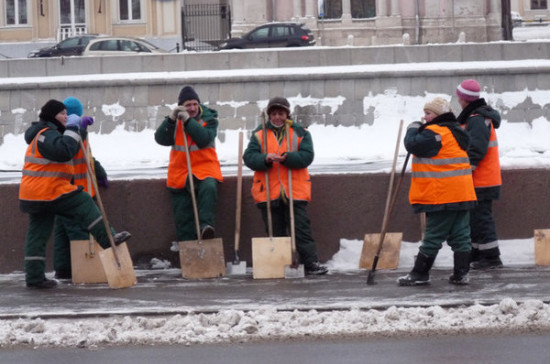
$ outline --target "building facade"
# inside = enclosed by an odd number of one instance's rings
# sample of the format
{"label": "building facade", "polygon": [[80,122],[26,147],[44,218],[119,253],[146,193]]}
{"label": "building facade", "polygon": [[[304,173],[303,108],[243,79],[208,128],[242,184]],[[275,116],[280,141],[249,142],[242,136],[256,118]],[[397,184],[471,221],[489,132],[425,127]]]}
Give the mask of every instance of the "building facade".
{"label": "building facade", "polygon": [[[305,23],[317,36],[317,44],[330,46],[351,45],[362,46],[392,44],[419,44],[455,42],[460,39],[471,42],[495,41],[502,39],[502,0],[236,0],[0,0],[0,41],[3,45],[15,42],[30,44],[37,43],[54,43],[70,36],[85,33],[103,34],[117,36],[134,36],[147,39],[167,50],[175,50],[177,42],[181,45],[190,39],[194,41],[220,41],[230,36],[239,36],[258,25],[273,21],[292,21]],[[514,0],[525,9],[528,4],[530,11],[537,11],[546,6],[546,0]],[[209,10],[200,6],[213,6],[219,10],[215,15],[209,15]],[[7,49],[0,47],[0,54]]]}

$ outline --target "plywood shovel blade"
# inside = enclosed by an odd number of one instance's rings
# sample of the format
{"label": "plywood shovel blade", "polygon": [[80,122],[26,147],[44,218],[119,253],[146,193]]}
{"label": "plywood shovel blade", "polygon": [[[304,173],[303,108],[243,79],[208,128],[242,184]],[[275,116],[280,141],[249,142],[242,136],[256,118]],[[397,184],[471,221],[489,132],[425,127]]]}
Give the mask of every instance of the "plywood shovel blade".
{"label": "plywood shovel blade", "polygon": [[[401,247],[402,233],[386,233],[384,239],[381,251],[380,250],[379,259],[377,265],[378,269],[397,269],[399,262],[399,256]],[[375,257],[377,253],[380,236],[380,233],[374,234],[365,234],[364,241],[359,264],[359,268],[364,269],[371,269]]]}
{"label": "plywood shovel blade", "polygon": [[[126,242],[114,247],[109,248],[99,252],[100,259],[107,278],[107,280],[109,287],[114,289],[131,287],[137,283],[137,279],[134,270],[132,261]],[[114,254],[113,249],[116,249],[116,254],[118,258],[118,263]]]}
{"label": "plywood shovel blade", "polygon": [[546,266],[550,265],[550,229],[538,229],[534,231],[534,246],[535,260],[535,264],[539,266]]}
{"label": "plywood shovel blade", "polygon": [[290,237],[274,237],[272,238],[266,237],[260,238],[252,238],[252,251],[253,279],[260,279],[285,278],[285,266],[292,264],[292,254],[291,241]]}
{"label": "plywood shovel blade", "polygon": [[90,283],[108,283],[107,279],[99,254],[104,249],[94,240],[77,240],[70,242],[72,281],[75,284]]}
{"label": "plywood shovel blade", "polygon": [[215,238],[215,239],[183,241],[179,243],[180,265],[181,263],[182,277],[190,279],[213,278],[225,276],[226,272],[225,259],[222,238]]}

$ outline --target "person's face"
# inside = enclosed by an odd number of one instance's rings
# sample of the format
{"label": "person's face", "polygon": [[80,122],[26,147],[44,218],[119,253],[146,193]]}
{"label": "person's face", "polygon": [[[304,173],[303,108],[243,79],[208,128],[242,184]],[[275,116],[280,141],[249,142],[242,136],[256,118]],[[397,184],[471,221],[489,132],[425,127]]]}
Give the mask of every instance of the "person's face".
{"label": "person's face", "polygon": [[424,110],[424,120],[427,122],[431,122],[434,118],[438,116],[438,115],[433,112],[434,111],[428,110]]}
{"label": "person's face", "polygon": [[288,113],[286,110],[282,109],[272,109],[269,114],[269,116],[271,123],[275,126],[279,127],[283,125],[287,119],[288,117]]}
{"label": "person's face", "polygon": [[458,102],[462,109],[464,109],[469,103],[466,101],[460,98],[458,98]]}
{"label": "person's face", "polygon": [[64,110],[58,113],[55,117],[55,119],[61,123],[61,124],[65,126],[67,121],[67,117],[68,117],[66,109],[64,109]]}
{"label": "person's face", "polygon": [[200,108],[199,106],[199,102],[196,100],[186,100],[183,105],[191,118],[196,118],[199,113]]}

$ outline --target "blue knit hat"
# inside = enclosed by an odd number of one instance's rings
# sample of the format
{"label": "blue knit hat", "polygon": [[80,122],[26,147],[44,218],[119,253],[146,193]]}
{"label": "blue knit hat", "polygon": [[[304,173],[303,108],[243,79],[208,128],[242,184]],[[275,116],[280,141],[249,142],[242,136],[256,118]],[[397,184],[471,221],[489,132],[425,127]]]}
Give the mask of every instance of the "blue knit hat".
{"label": "blue knit hat", "polygon": [[79,116],[83,116],[83,106],[82,104],[77,98],[73,97],[68,97],[62,102],[66,105],[67,113],[68,115],[75,114]]}

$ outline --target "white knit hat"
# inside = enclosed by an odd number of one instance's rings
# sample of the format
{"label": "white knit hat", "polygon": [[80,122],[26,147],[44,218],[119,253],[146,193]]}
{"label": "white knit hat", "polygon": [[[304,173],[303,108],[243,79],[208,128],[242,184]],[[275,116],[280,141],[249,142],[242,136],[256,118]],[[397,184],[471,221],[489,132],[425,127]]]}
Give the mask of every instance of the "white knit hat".
{"label": "white knit hat", "polygon": [[440,97],[437,97],[432,100],[428,102],[424,105],[424,110],[428,110],[431,111],[437,115],[440,115],[446,113],[451,112],[451,110],[450,103],[446,100]]}

